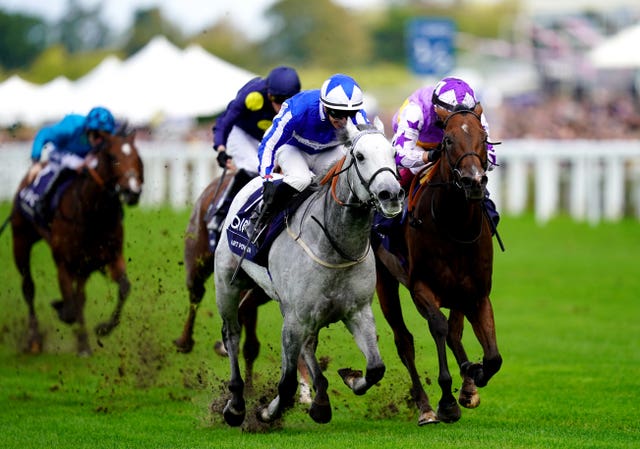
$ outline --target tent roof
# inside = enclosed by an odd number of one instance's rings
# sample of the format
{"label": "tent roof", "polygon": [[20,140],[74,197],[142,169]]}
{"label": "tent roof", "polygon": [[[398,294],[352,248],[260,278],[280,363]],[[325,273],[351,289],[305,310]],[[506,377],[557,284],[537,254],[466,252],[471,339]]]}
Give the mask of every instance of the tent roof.
{"label": "tent roof", "polygon": [[20,121],[36,126],[61,119],[65,114],[72,113],[86,114],[92,107],[99,105],[109,108],[117,118],[126,119],[135,124],[146,124],[167,119],[190,118],[218,113],[224,110],[230,100],[234,98],[238,90],[255,75],[215,56],[196,45],[192,45],[183,51],[169,42],[165,37],[157,36],[139,51],[123,62],[111,55],[106,58],[88,74],[74,82],[60,78],[40,86],[29,83],[16,76],[10,78],[0,85],[0,124],[7,125]]}
{"label": "tent roof", "polygon": [[640,23],[624,29],[618,33],[603,41],[588,53],[588,58],[595,68],[610,69],[619,69],[636,68],[640,67],[640,52],[637,47],[640,43]]}

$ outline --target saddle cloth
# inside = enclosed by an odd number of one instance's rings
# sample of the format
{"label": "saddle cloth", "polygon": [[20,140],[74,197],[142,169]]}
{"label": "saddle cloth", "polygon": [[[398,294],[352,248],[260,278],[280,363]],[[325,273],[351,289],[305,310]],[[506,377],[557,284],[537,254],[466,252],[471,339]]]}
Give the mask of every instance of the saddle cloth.
{"label": "saddle cloth", "polygon": [[[62,167],[56,164],[47,164],[36,177],[32,183],[21,189],[18,193],[18,205],[23,214],[31,220],[37,222],[42,225],[46,225],[46,217],[38,215],[35,206],[43,195],[49,185],[53,180]],[[72,181],[73,176],[69,176],[64,182],[60,183],[53,195],[50,195],[50,203],[47,205],[49,210],[54,210],[57,206],[63,193]]]}

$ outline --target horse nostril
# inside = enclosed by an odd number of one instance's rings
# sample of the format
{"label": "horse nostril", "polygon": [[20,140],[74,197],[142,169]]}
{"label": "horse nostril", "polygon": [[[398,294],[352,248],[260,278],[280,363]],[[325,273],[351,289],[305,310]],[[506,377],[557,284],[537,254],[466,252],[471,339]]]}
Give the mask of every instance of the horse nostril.
{"label": "horse nostril", "polygon": [[389,191],[383,190],[385,191],[381,191],[378,195],[378,199],[381,201],[387,201],[391,199],[392,197],[391,193]]}

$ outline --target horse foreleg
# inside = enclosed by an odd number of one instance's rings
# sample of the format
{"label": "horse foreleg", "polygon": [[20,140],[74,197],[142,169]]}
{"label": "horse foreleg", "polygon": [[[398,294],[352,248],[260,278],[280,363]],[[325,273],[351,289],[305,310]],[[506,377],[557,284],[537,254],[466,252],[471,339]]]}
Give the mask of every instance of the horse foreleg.
{"label": "horse foreleg", "polygon": [[95,329],[96,335],[103,336],[109,335],[118,324],[119,324],[122,310],[130,291],[130,282],[127,276],[124,259],[121,255],[114,263],[109,266],[110,275],[113,281],[117,282],[118,288],[118,300],[115,308],[109,320],[98,324]]}
{"label": "horse foreleg", "polygon": [[409,373],[412,385],[411,394],[419,410],[418,425],[432,424],[440,422],[430,403],[417,371],[415,363],[415,355],[414,340],[404,321],[398,290],[400,284],[381,263],[377,262],[377,293],[383,314],[394,334],[394,340],[399,357]]}
{"label": "horse foreleg", "polygon": [[480,402],[480,398],[474,380],[464,373],[469,362],[466,352],[462,343],[462,339],[464,323],[464,316],[462,312],[457,310],[451,310],[449,314],[447,343],[454,355],[458,364],[463,381],[459,394],[458,399],[459,404],[467,408],[475,408],[479,406]]}
{"label": "horse foreleg", "polygon": [[282,359],[281,376],[278,386],[278,395],[272,400],[268,406],[260,409],[257,414],[258,419],[264,422],[272,422],[281,417],[283,412],[294,404],[294,399],[297,388],[297,362],[300,355],[304,338],[303,330],[299,328],[300,324],[292,320],[285,314],[282,332]]}
{"label": "horse foreleg", "polygon": [[363,377],[361,371],[348,368],[339,370],[339,373],[346,385],[350,387],[356,395],[362,395],[383,378],[385,370],[377,343],[377,334],[373,314],[370,306],[367,306],[357,312],[345,321],[345,325],[352,334],[359,348],[365,356],[367,362],[366,373]]}
{"label": "horse foreleg", "polygon": [[308,369],[310,375],[314,386],[315,394],[311,402],[309,410],[309,414],[314,421],[318,423],[329,423],[332,417],[332,412],[328,392],[328,380],[324,375],[318,362],[315,354],[318,340],[316,335],[309,337],[303,346],[301,356],[298,365],[298,369],[302,374],[304,370]]}
{"label": "horse foreleg", "polygon": [[74,280],[73,284],[73,303],[76,310],[76,318],[74,326],[74,333],[76,334],[77,342],[77,352],[79,356],[90,356],[92,353],[89,343],[88,333],[86,327],[84,313],[84,308],[86,301],[85,289],[87,278],[83,277]]}
{"label": "horse foreleg", "polygon": [[495,373],[500,369],[502,362],[502,358],[498,349],[495,328],[494,316],[491,303],[487,295],[479,304],[476,314],[468,314],[467,316],[473,328],[475,334],[484,352],[482,364],[475,363],[475,364],[468,363],[464,368],[464,374],[472,379],[478,387],[484,387]]}
{"label": "horse foreleg", "polygon": [[417,282],[412,292],[414,301],[420,313],[427,319],[430,332],[435,342],[438,358],[439,375],[438,376],[438,383],[441,389],[442,395],[438,405],[437,415],[440,420],[444,422],[454,422],[459,420],[461,416],[461,411],[455,398],[452,393],[452,377],[449,370],[446,351],[446,341],[448,334],[448,324],[446,316],[440,310],[430,289],[423,282]]}

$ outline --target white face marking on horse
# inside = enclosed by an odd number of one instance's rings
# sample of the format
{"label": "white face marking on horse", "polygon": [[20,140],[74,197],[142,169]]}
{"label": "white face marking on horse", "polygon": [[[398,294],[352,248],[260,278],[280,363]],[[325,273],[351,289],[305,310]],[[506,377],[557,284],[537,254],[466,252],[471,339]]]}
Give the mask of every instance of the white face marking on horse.
{"label": "white face marking on horse", "polygon": [[134,178],[130,178],[129,181],[129,187],[131,191],[136,193],[140,191],[140,186],[136,179]]}
{"label": "white face marking on horse", "polygon": [[461,127],[463,131],[467,134],[469,134],[469,129],[467,124],[463,124]]}
{"label": "white face marking on horse", "polygon": [[126,143],[122,145],[122,152],[126,155],[128,156],[131,155],[132,149],[130,144],[128,143]]}

